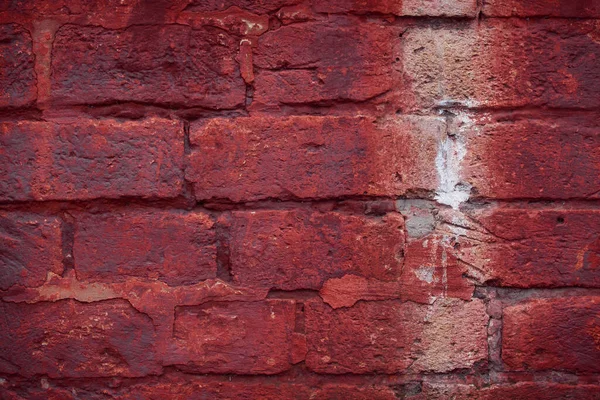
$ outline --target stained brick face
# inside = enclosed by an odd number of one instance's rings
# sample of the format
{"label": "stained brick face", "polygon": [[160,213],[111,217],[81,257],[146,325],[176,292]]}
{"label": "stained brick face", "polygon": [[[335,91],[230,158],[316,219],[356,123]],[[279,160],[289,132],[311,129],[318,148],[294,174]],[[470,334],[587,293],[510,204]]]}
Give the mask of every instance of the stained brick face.
{"label": "stained brick face", "polygon": [[600,398],[600,128],[600,2],[591,0],[129,0],[0,0],[0,399],[67,399],[266,400],[593,399]]}

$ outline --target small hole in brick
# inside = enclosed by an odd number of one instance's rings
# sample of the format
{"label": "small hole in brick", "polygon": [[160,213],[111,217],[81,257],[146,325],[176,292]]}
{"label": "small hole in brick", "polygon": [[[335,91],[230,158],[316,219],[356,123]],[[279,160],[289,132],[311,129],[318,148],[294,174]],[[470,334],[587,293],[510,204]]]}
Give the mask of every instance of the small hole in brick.
{"label": "small hole in brick", "polygon": [[560,216],[558,217],[557,218],[557,223],[562,224],[566,221],[565,220],[564,217]]}

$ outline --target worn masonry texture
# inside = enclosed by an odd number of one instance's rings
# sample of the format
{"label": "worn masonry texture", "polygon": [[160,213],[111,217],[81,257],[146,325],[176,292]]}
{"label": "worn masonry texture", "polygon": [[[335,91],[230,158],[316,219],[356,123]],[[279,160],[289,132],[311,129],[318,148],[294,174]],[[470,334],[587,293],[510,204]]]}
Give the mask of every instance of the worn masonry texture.
{"label": "worn masonry texture", "polygon": [[600,1],[585,0],[0,0],[0,399],[255,400],[600,399],[600,35]]}

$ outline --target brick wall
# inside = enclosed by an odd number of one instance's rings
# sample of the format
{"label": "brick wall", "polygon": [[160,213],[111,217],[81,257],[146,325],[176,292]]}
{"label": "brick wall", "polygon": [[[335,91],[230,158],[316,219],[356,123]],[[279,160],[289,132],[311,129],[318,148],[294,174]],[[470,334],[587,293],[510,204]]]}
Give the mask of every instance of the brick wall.
{"label": "brick wall", "polygon": [[194,0],[0,0],[0,398],[5,399],[556,399],[596,399],[600,397],[600,7],[598,0]]}

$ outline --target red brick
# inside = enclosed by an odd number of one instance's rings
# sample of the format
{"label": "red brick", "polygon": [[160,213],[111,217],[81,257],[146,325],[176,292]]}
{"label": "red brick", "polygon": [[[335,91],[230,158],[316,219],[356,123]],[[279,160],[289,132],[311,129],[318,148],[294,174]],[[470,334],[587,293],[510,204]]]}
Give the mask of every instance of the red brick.
{"label": "red brick", "polygon": [[216,109],[234,108],[244,103],[246,89],[235,58],[238,50],[237,41],[231,36],[218,29],[210,28],[195,30],[181,25],[155,26],[134,26],[124,30],[109,30],[98,27],[65,25],[56,34],[52,56],[52,96],[55,102],[70,104],[98,104],[129,101],[170,105],[197,106]]}
{"label": "red brick", "polygon": [[187,6],[188,0],[156,0],[149,2],[141,2],[134,0],[109,0],[99,1],[77,0],[11,0],[0,3],[0,19],[24,21],[29,22],[37,20],[51,20],[63,23],[69,22],[81,25],[97,25],[107,27],[121,28],[129,25],[140,24],[162,24],[173,23],[180,12]]}
{"label": "red brick", "polygon": [[324,387],[313,391],[311,398],[317,399],[330,400],[344,399],[349,400],[395,400],[397,398],[392,389],[386,387],[380,386],[363,387],[350,385],[325,385]]}
{"label": "red brick", "polygon": [[45,217],[29,213],[7,212],[0,212],[0,289],[5,290],[14,285],[27,286],[39,286],[45,281],[48,272],[59,274],[63,272],[63,264],[61,224],[60,220],[54,217]]}
{"label": "red brick", "polygon": [[470,299],[474,289],[473,283],[465,278],[466,269],[457,259],[454,247],[455,242],[450,235],[432,234],[418,240],[411,240],[406,244],[404,252],[405,256],[405,261],[403,265],[403,273],[401,279],[403,298],[409,300],[421,302],[429,302],[433,299],[440,297],[460,298],[466,300]]}
{"label": "red brick", "polygon": [[0,107],[17,107],[31,105],[37,98],[36,77],[34,69],[34,57],[32,49],[32,39],[30,34],[26,29],[19,25],[15,24],[9,24],[5,25],[0,25]]}
{"label": "red brick", "polygon": [[495,208],[487,210],[471,212],[472,217],[488,234],[484,241],[479,240],[461,239],[460,258],[469,264],[477,266],[485,275],[484,280],[493,281],[495,285],[528,288],[533,287],[560,287],[571,286],[600,287],[600,277],[598,273],[600,266],[600,212],[593,210]]}
{"label": "red brick", "polygon": [[326,384],[314,385],[276,382],[243,383],[239,381],[220,381],[200,380],[188,382],[182,382],[177,379],[172,382],[146,383],[133,386],[121,391],[124,397],[117,397],[124,400],[146,398],[172,400],[202,400],[206,399],[225,400],[237,399],[244,400],[276,400],[287,399],[306,400],[310,399],[327,400],[337,400],[342,398],[350,400],[392,400],[396,399],[392,390],[386,387],[372,385]]}
{"label": "red brick", "polygon": [[162,372],[154,356],[154,326],[149,317],[136,311],[125,301],[115,300],[92,303],[82,303],[72,300],[31,304],[0,303],[4,317],[0,321],[0,352],[4,361],[0,363],[0,370],[4,373],[16,373],[28,377],[37,374],[44,374],[51,378],[74,377],[72,378],[115,376],[135,377]]}
{"label": "red brick", "polygon": [[0,175],[5,177],[0,183],[0,200],[69,200],[137,196],[146,198],[159,197],[175,197],[181,192],[183,183],[183,158],[184,136],[182,123],[153,118],[139,121],[120,122],[113,120],[66,119],[43,122],[24,121],[0,123],[0,146],[4,149],[0,153]]}
{"label": "red brick", "polygon": [[494,385],[478,388],[472,385],[462,384],[431,384],[427,383],[423,385],[423,392],[414,398],[414,400],[444,400],[448,399],[459,400],[466,400],[470,399],[487,400],[509,399],[514,400],[528,400],[532,399],[541,400],[573,399],[584,400],[590,400],[600,398],[600,386],[592,385],[571,385],[539,382],[541,383],[524,382],[511,385]]}
{"label": "red brick", "polygon": [[502,348],[502,358],[509,370],[549,370],[556,369],[568,371],[597,373],[600,369],[600,297],[577,297],[573,298],[545,299],[534,300],[513,306],[505,307],[503,315]]}
{"label": "red brick", "polygon": [[236,202],[270,198],[290,199],[297,198],[326,198],[355,195],[397,195],[416,190],[431,190],[436,188],[438,177],[433,168],[439,141],[445,134],[444,120],[434,117],[407,117],[376,123],[368,118],[300,116],[296,117],[258,117],[227,119],[215,119],[191,125],[190,140],[194,148],[188,159],[186,178],[194,183],[195,196],[199,200],[223,198]]}
{"label": "red brick", "polygon": [[77,275],[80,280],[110,282],[123,281],[132,276],[162,281],[172,286],[193,284],[208,278],[216,278],[216,254],[215,235],[212,218],[202,213],[184,213],[173,211],[150,210],[126,211],[114,212],[99,215],[77,214],[76,218],[74,244],[73,250]]}
{"label": "red brick", "polygon": [[369,279],[356,275],[348,274],[338,278],[331,278],[325,281],[319,293],[324,302],[335,309],[343,307],[351,307],[360,300],[385,300],[402,298],[402,287],[400,281],[382,281],[373,279]]}
{"label": "red brick", "polygon": [[506,19],[489,19],[447,28],[411,28],[403,36],[403,53],[402,60],[405,72],[405,91],[414,94],[412,101],[408,95],[403,100],[407,106],[420,107],[442,106],[455,104],[473,107],[503,107],[536,106],[594,108],[600,104],[597,94],[600,89],[600,65],[595,57],[600,50],[600,26],[591,21],[569,20],[540,20],[530,21]]}
{"label": "red brick", "polygon": [[187,371],[199,373],[268,374],[276,374],[291,368],[291,341],[295,323],[295,302],[287,300],[268,300],[261,302],[218,302],[188,307],[179,307],[176,311],[174,326],[174,346],[176,350],[166,355],[168,364],[177,366]]}
{"label": "red brick", "polygon": [[350,273],[388,281],[397,279],[402,269],[402,251],[404,243],[403,220],[399,214],[392,213],[380,218],[346,215],[334,212],[318,213],[301,210],[287,211],[234,212],[231,225],[230,262],[234,281],[242,285],[257,286],[286,290],[303,289],[319,289],[326,279]]}
{"label": "red brick", "polygon": [[449,2],[442,0],[430,0],[426,1],[418,0],[380,0],[376,1],[362,0],[358,1],[354,0],[331,0],[333,1],[317,2],[313,5],[317,12],[336,13],[349,13],[366,14],[371,13],[392,14],[400,16],[439,16],[462,17],[474,17],[477,12],[477,4],[476,0],[454,0]]}
{"label": "red brick", "polygon": [[600,4],[595,0],[491,0],[485,0],[483,6],[482,11],[486,16],[503,17],[513,16],[524,17],[540,16],[561,17],[594,18],[600,17]]}
{"label": "red brick", "polygon": [[256,13],[267,13],[275,11],[283,7],[298,4],[303,0],[262,0],[258,1],[252,0],[192,0],[186,9],[197,12],[223,11],[228,9],[231,7],[238,7],[238,8]]}
{"label": "red brick", "polygon": [[301,385],[287,384],[268,384],[264,382],[258,383],[214,382],[200,382],[187,384],[178,382],[170,383],[144,384],[136,385],[123,391],[119,399],[128,400],[150,399],[179,400],[203,400],[207,399],[216,400],[254,400],[309,399],[311,394],[309,389]]}
{"label": "red brick", "polygon": [[[367,24],[348,19],[331,22],[313,22],[289,25],[266,33],[259,38],[254,57],[255,66],[261,70],[256,76],[253,108],[261,105],[297,104],[346,100],[361,101],[370,99],[391,90],[394,86],[394,38],[397,37],[394,29],[371,23]],[[298,45],[298,39],[302,38],[302,46]]]}
{"label": "red brick", "polygon": [[483,302],[479,300],[468,302],[440,299],[430,306],[396,301],[360,302],[353,307],[336,310],[315,301],[306,304],[306,326],[308,349],[306,364],[309,369],[319,373],[384,373],[389,374],[401,372],[445,372],[460,368],[469,368],[487,359],[487,326],[488,320]]}
{"label": "red brick", "polygon": [[502,122],[492,123],[484,121],[477,122],[467,135],[466,143],[467,153],[463,161],[463,178],[473,186],[472,193],[479,197],[508,199],[515,198],[535,198],[562,199],[599,197],[598,178],[600,174],[600,131],[595,117],[573,117],[566,119],[525,120],[513,122]]}
{"label": "red brick", "polygon": [[438,298],[458,298],[466,300],[471,298],[475,285],[465,277],[467,269],[459,263],[453,247],[454,243],[449,236],[437,235],[429,235],[423,239],[411,241],[403,245],[403,262],[401,268],[401,273],[396,281],[385,281],[354,275],[345,275],[340,278],[331,278],[324,283],[320,291],[320,295],[327,304],[334,308],[350,307],[360,300],[376,300],[397,299],[408,300],[423,303],[432,303]]}

